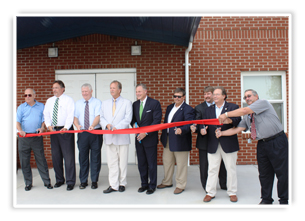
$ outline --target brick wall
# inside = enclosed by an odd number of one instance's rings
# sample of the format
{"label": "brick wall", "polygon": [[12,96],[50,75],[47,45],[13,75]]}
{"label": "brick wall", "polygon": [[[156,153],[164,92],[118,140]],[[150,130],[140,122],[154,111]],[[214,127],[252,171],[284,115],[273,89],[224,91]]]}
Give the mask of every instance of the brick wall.
{"label": "brick wall", "polygon": [[[53,96],[51,88],[55,77],[55,70],[64,69],[137,68],[137,82],[145,83],[148,87],[148,95],[160,101],[164,115],[167,106],[172,103],[172,92],[177,87],[185,87],[184,76],[184,55],[185,47],[139,40],[137,42],[142,48],[142,56],[130,56],[130,46],[137,40],[124,38],[96,34],[80,37],[54,43],[59,49],[59,58],[47,58],[47,49],[53,44],[47,44],[19,50],[17,52],[17,107],[24,101],[22,94],[26,88],[31,87],[37,91],[37,100],[44,103],[49,97]],[[240,105],[240,75],[241,71],[249,71],[288,70],[288,17],[203,17],[198,28],[190,55],[190,105],[194,107],[203,101],[202,89],[207,85],[215,86],[220,85],[226,87],[228,94],[228,102],[233,102]],[[239,136],[241,150],[238,155],[238,164],[256,164],[255,149],[256,144],[246,144],[246,135]],[[49,136],[44,138],[45,153],[49,166],[52,167],[50,144]],[[195,146],[195,136],[194,134],[190,162],[192,164],[198,164],[198,152]],[[162,146],[158,145],[158,165],[162,164]],[[33,157],[30,164],[35,167],[35,162]],[[287,83],[287,100],[288,98],[288,81]]]}

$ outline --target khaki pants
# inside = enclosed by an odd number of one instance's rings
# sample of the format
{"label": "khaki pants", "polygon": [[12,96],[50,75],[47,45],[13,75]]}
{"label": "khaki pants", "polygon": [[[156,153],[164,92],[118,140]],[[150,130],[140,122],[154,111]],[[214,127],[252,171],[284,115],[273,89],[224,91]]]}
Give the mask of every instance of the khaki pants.
{"label": "khaki pants", "polygon": [[167,141],[167,144],[165,149],[164,147],[163,156],[163,164],[165,177],[162,181],[162,184],[167,185],[172,185],[173,173],[174,175],[175,162],[177,165],[176,176],[175,181],[176,179],[176,187],[181,189],[185,189],[187,181],[188,160],[188,155],[189,151],[173,152],[172,153],[169,149],[169,141]]}

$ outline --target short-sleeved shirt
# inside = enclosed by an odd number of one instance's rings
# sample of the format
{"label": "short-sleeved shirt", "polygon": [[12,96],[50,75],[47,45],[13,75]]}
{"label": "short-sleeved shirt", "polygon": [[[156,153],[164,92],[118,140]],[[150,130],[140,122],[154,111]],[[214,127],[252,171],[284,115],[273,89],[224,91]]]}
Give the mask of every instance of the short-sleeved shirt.
{"label": "short-sleeved shirt", "polygon": [[43,111],[44,109],[44,104],[41,103],[35,100],[35,105],[31,106],[25,102],[20,105],[17,109],[17,115],[16,119],[21,125],[22,130],[27,133],[36,133],[36,130],[39,129],[44,121]]}
{"label": "short-sleeved shirt", "polygon": [[[258,140],[271,137],[280,132],[283,131],[283,127],[273,107],[267,100],[262,100],[260,99],[248,106],[254,113],[253,115],[255,124],[257,138],[255,139]],[[251,119],[250,115],[245,115],[242,120],[239,124],[238,127],[242,127],[246,128],[246,132],[251,126],[251,124],[250,119]]]}
{"label": "short-sleeved shirt", "polygon": [[[89,110],[89,123],[91,126],[93,122],[95,118],[95,117],[100,115],[101,106],[102,102],[100,100],[93,97],[92,97],[88,100]],[[84,116],[85,108],[86,104],[85,99],[80,99],[82,100],[78,100],[75,104],[75,111],[74,115],[77,119],[78,117],[79,124],[83,126],[82,127],[81,129],[84,129]],[[102,127],[99,125],[101,124],[97,124],[94,128],[94,129]]]}

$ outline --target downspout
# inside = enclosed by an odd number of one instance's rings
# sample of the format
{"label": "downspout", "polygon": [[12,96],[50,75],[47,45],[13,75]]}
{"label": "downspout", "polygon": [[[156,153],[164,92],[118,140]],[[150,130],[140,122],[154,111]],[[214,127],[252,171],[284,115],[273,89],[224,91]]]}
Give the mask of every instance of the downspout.
{"label": "downspout", "polygon": [[192,47],[192,42],[189,42],[189,46],[188,47],[185,51],[185,65],[184,63],[185,69],[185,83],[186,99],[186,103],[189,104],[189,67],[191,64],[189,62],[189,52],[191,51]]}
{"label": "downspout", "polygon": [[[189,42],[189,46],[188,47],[185,51],[185,65],[184,63],[185,67],[185,83],[186,99],[186,103],[189,104],[189,67],[191,64],[189,62],[189,52],[191,51],[192,47],[192,42]],[[188,154],[188,166],[190,166],[190,158]],[[190,152],[189,153],[190,155]]]}

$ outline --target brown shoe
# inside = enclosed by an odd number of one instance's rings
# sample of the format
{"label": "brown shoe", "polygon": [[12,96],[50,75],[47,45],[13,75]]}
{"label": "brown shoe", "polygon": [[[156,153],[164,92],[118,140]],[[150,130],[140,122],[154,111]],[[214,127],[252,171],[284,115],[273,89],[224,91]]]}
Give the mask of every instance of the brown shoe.
{"label": "brown shoe", "polygon": [[238,200],[237,196],[235,195],[231,195],[230,197],[230,201],[233,202],[237,202]]}
{"label": "brown shoe", "polygon": [[174,190],[174,194],[179,194],[183,192],[184,190],[185,189],[181,189],[176,187],[175,192]]}
{"label": "brown shoe", "polygon": [[159,189],[168,188],[174,186],[172,185],[165,185],[161,183],[161,184],[156,187]]}
{"label": "brown shoe", "polygon": [[216,198],[209,195],[206,195],[204,199],[202,200],[205,202],[209,202],[214,198]]}

